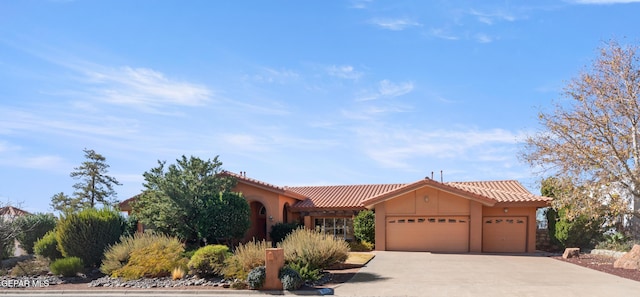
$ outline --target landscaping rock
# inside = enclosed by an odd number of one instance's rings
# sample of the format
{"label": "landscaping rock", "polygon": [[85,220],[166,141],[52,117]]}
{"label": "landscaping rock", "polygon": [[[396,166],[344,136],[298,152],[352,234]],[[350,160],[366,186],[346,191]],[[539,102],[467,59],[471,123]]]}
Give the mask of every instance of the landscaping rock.
{"label": "landscaping rock", "polygon": [[565,259],[574,258],[578,258],[580,253],[580,249],[578,248],[566,248],[562,256]]}
{"label": "landscaping rock", "polygon": [[113,287],[136,288],[165,288],[189,286],[209,286],[213,287],[222,286],[226,283],[221,279],[201,279],[194,276],[185,277],[184,279],[174,280],[168,277],[154,278],[147,278],[132,280],[125,280],[118,278],[114,278],[107,276],[94,280],[88,284],[88,287]]}
{"label": "landscaping rock", "polygon": [[631,250],[621,257],[614,262],[614,268],[634,269],[636,270],[640,269],[640,245],[635,244]]}

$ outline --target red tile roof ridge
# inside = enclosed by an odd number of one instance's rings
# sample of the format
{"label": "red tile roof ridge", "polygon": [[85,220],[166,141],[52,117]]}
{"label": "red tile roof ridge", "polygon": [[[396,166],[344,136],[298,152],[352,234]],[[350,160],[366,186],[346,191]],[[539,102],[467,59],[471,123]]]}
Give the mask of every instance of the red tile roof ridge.
{"label": "red tile roof ridge", "polygon": [[[490,196],[482,192],[488,192],[494,194],[491,198],[499,202],[526,201],[549,201],[553,200],[552,198],[533,194],[526,189],[517,180],[506,180],[504,181],[491,181],[461,182],[448,182],[451,186],[473,192],[478,191],[478,194],[485,196]],[[508,189],[488,187],[477,185],[478,184],[486,184],[489,183],[499,183],[505,186],[516,186],[517,189],[508,188]]]}
{"label": "red tile roof ridge", "polygon": [[307,197],[305,196],[290,190],[286,187],[277,186],[272,184],[268,183],[252,178],[246,177],[246,175],[236,173],[224,170],[219,174],[227,175],[231,176],[241,181],[252,183],[275,191],[294,198],[301,199],[306,199]]}

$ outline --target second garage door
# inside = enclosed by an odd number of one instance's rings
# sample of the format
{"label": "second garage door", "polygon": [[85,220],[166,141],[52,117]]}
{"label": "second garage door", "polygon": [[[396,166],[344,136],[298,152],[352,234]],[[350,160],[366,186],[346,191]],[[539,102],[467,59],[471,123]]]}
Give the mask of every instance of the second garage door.
{"label": "second garage door", "polygon": [[457,253],[469,251],[469,216],[435,216],[433,217],[388,217],[386,221],[386,249],[400,251],[420,251],[443,252],[453,252]]}
{"label": "second garage door", "polygon": [[483,252],[519,252],[526,252],[527,217],[483,217]]}

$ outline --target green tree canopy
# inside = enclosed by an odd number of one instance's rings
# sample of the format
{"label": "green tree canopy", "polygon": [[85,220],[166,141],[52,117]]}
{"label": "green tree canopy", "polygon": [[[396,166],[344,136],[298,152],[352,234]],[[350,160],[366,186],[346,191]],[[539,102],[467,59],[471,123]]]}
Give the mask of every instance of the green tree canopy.
{"label": "green tree canopy", "polygon": [[230,192],[237,182],[230,176],[221,174],[221,163],[217,156],[212,160],[204,160],[192,156],[188,158],[183,155],[176,163],[166,166],[166,162],[159,161],[158,166],[144,173],[145,189],[138,199],[132,203],[133,211],[139,220],[150,228],[182,239],[194,243],[206,242],[211,243],[229,239],[242,237],[250,225],[250,210],[247,202],[240,194]]}

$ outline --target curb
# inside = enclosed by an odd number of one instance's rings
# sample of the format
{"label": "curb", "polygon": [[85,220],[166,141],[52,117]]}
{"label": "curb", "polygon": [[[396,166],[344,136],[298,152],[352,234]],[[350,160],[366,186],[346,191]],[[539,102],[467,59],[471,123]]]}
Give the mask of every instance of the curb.
{"label": "curb", "polygon": [[144,289],[126,290],[30,290],[26,289],[8,290],[0,290],[0,296],[7,295],[26,295],[49,296],[81,296],[104,295],[121,295],[125,296],[132,295],[155,296],[159,295],[164,296],[187,295],[240,295],[244,296],[253,295],[282,295],[297,296],[301,295],[306,296],[318,296],[333,295],[335,291],[331,288],[320,288],[322,289],[290,291],[242,290],[191,290],[187,289],[171,290],[148,290]]}

